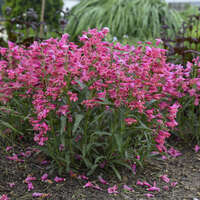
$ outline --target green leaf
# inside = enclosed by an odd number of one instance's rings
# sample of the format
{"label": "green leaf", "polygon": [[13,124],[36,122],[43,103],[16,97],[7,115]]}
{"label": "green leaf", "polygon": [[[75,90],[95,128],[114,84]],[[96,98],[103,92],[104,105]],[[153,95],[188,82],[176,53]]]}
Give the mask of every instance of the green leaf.
{"label": "green leaf", "polygon": [[108,132],[102,131],[95,131],[91,136],[97,135],[100,136],[112,136],[112,134]]}
{"label": "green leaf", "polygon": [[62,136],[65,131],[66,125],[66,119],[67,121],[66,116],[64,116],[62,115],[60,119],[61,120],[61,124],[60,133]]}
{"label": "green leaf", "polygon": [[115,174],[120,181],[122,180],[121,176],[119,172],[112,163],[111,165],[111,169],[112,168]]}
{"label": "green leaf", "polygon": [[80,123],[84,116],[85,115],[79,114],[75,114],[75,122],[73,128],[72,133],[75,133],[77,129],[78,128]]}
{"label": "green leaf", "polygon": [[10,124],[10,123],[0,120],[0,123],[8,128],[9,128],[15,132],[21,134],[19,135],[23,135],[23,133],[19,131]]}

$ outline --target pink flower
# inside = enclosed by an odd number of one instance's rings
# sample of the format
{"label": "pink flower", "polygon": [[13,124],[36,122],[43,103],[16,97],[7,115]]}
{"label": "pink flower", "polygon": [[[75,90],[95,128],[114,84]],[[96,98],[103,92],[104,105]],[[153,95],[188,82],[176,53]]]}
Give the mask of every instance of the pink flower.
{"label": "pink flower", "polygon": [[13,156],[10,156],[6,157],[10,160],[11,160],[19,162],[24,162],[24,160],[18,158],[18,157],[15,153]]}
{"label": "pink flower", "polygon": [[177,157],[183,154],[173,148],[172,146],[168,151],[169,154],[173,157]]}
{"label": "pink flower", "polygon": [[160,43],[164,42],[160,39],[156,39],[156,43],[157,47]]}
{"label": "pink flower", "polygon": [[151,187],[151,186],[147,181],[143,181],[143,185],[146,186]]}
{"label": "pink flower", "polygon": [[10,183],[9,182],[9,187],[12,188],[16,185],[15,184],[14,182]]}
{"label": "pink flower", "polygon": [[79,175],[78,177],[79,179],[88,180],[89,178],[84,175]]}
{"label": "pink flower", "polygon": [[27,177],[24,182],[26,183],[30,183],[28,182],[32,181],[36,180],[36,177],[28,176]]}
{"label": "pink flower", "polygon": [[137,120],[132,118],[126,118],[125,121],[127,124],[128,125],[132,125],[133,123],[137,123]]}
{"label": "pink flower", "polygon": [[89,187],[93,187],[94,186],[92,182],[88,181],[83,187],[85,188]]}
{"label": "pink flower", "polygon": [[160,192],[160,188],[156,187],[156,183],[155,180],[153,186],[147,189],[149,191],[156,191]]}
{"label": "pink flower", "polygon": [[137,185],[143,186],[145,184],[139,180],[138,180],[136,184]]}
{"label": "pink flower", "polygon": [[40,198],[48,197],[51,195],[47,193],[43,193],[35,192],[31,195],[34,197],[42,197]]}
{"label": "pink flower", "polygon": [[160,188],[156,187],[154,187],[154,186],[147,189],[149,191],[156,191],[160,192]]}
{"label": "pink flower", "polygon": [[43,176],[41,178],[42,182],[43,181],[47,180],[48,176],[48,174],[47,173],[43,174]]}
{"label": "pink flower", "polygon": [[0,196],[0,200],[11,200],[6,196],[8,195],[2,194],[4,195]]}
{"label": "pink flower", "polygon": [[102,188],[101,188],[97,185],[96,185],[91,186],[95,189],[100,190],[102,190]]}
{"label": "pink flower", "polygon": [[132,163],[131,168],[134,174],[136,174],[136,164],[133,164]]}
{"label": "pink flower", "polygon": [[34,189],[34,187],[32,183],[33,182],[28,182],[28,191],[30,191]]}
{"label": "pink flower", "polygon": [[164,175],[163,175],[160,177],[164,182],[169,183],[170,179],[168,178],[166,174]]}
{"label": "pink flower", "polygon": [[176,182],[171,182],[171,187],[175,187],[178,183]]}
{"label": "pink flower", "polygon": [[117,190],[118,189],[117,185],[114,185],[114,186],[107,189],[108,193],[111,194],[117,194],[118,193]]}
{"label": "pink flower", "polygon": [[196,145],[195,144],[195,148],[194,149],[196,154],[200,149],[200,146]]}
{"label": "pink flower", "polygon": [[58,183],[58,182],[62,182],[65,181],[65,178],[63,178],[56,176],[54,179],[54,181]]}
{"label": "pink flower", "polygon": [[130,187],[126,185],[123,186],[124,190],[130,191],[134,191],[133,188]]}
{"label": "pink flower", "polygon": [[35,192],[31,195],[34,197],[40,197],[44,194],[43,193]]}
{"label": "pink flower", "polygon": [[7,146],[6,149],[7,153],[9,151],[14,147],[10,146]]}
{"label": "pink flower", "polygon": [[107,183],[108,185],[107,181],[106,181],[100,176],[98,176],[98,179],[101,183],[106,185]]}

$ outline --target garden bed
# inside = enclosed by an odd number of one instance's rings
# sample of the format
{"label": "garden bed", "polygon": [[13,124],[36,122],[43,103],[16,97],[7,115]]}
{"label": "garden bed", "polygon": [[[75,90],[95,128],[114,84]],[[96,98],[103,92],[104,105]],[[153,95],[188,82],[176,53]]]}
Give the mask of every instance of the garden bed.
{"label": "garden bed", "polygon": [[[18,154],[26,151],[26,150],[18,147],[14,147],[7,152],[0,150],[1,159],[0,160],[0,194],[7,194],[11,200],[24,200],[37,199],[37,198],[31,196],[36,192],[44,193],[44,196],[39,198],[39,199],[60,200],[64,199],[75,200],[91,200],[96,199],[109,200],[134,199],[138,200],[147,199],[146,194],[149,193],[155,195],[151,199],[161,200],[170,199],[176,200],[191,199],[200,199],[200,167],[199,169],[200,161],[200,152],[196,153],[192,148],[188,149],[184,148],[180,149],[181,155],[175,158],[171,157],[165,160],[159,159],[156,157],[149,159],[145,165],[144,170],[140,169],[136,170],[136,175],[127,171],[121,171],[123,177],[123,181],[116,180],[115,176],[110,174],[106,177],[104,173],[103,177],[108,183],[108,185],[104,185],[99,182],[97,177],[99,172],[95,172],[97,173],[88,179],[93,183],[96,184],[103,190],[99,190],[92,188],[85,188],[84,186],[89,180],[78,179],[78,175],[65,176],[65,181],[56,183],[54,179],[58,174],[55,172],[51,173],[51,169],[47,169],[49,165],[44,165],[40,164],[42,160],[47,158],[35,152],[31,156],[24,159],[24,162],[19,162],[10,160],[6,158],[14,153]],[[136,184],[139,179],[141,182],[146,181],[152,185],[155,180],[156,182],[156,186],[160,188],[160,192],[156,191],[147,192],[147,186],[141,186]],[[33,182],[34,189],[28,191],[27,185],[24,181],[30,175],[37,178]],[[119,194],[109,194],[107,189],[113,185],[117,185]],[[166,174],[170,180],[169,183],[164,182],[160,177],[165,174]],[[41,177],[44,173],[48,173],[48,181],[41,181]],[[124,184],[134,189],[134,191],[128,191],[123,189]],[[172,187],[170,183],[176,183],[178,184]],[[46,193],[50,196],[45,197]],[[166,186],[170,189],[168,191]]]}

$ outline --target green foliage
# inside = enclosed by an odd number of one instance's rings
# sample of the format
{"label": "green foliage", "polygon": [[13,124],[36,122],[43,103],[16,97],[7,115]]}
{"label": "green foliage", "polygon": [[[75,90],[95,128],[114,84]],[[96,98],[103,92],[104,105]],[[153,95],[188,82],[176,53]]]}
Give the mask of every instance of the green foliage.
{"label": "green foliage", "polygon": [[[3,14],[4,16],[7,20],[6,24],[6,28],[8,33],[12,31],[17,29],[17,27],[14,27],[12,23],[12,19],[22,15],[29,9],[32,8],[35,10],[38,16],[38,23],[40,19],[41,7],[41,0],[33,0],[29,1],[25,0],[5,0],[5,2],[2,9],[3,10]],[[60,13],[56,13],[56,11],[61,10],[63,6],[63,1],[61,0],[46,0],[45,6],[45,10],[44,21],[49,25],[51,29],[55,29],[58,28]],[[7,11],[9,11],[5,8],[10,7],[11,9],[11,11],[8,15]]]}
{"label": "green foliage", "polygon": [[181,16],[184,20],[187,20],[188,17],[192,15],[197,15],[199,13],[198,8],[198,7],[190,5],[192,4],[187,4],[189,5],[185,8],[187,9],[183,9],[185,10],[179,12]]}
{"label": "green foliage", "polygon": [[80,35],[82,31],[87,31],[88,28],[96,28],[109,27],[112,35],[121,38],[126,35],[142,39],[159,37],[161,29],[161,25],[165,22],[170,26],[171,33],[176,30],[181,20],[180,15],[176,11],[169,9],[167,3],[161,0],[100,0],[83,0],[72,9],[72,14],[69,19],[69,23],[67,27],[66,31],[71,34],[72,40],[76,38]]}

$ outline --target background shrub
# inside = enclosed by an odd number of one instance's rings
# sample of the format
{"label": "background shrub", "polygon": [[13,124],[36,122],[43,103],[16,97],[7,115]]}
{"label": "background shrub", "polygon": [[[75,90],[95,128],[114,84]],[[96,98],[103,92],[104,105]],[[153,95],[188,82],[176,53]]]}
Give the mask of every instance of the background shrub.
{"label": "background shrub", "polygon": [[98,28],[109,27],[111,35],[115,36],[119,39],[126,35],[133,37],[142,39],[159,37],[161,26],[164,22],[168,24],[170,28],[169,34],[172,34],[174,30],[176,30],[179,25],[181,18],[177,12],[168,8],[167,2],[160,0],[108,0],[84,0],[72,8],[72,14],[69,19],[69,23],[66,30],[71,36],[74,41],[81,33],[89,28]]}

